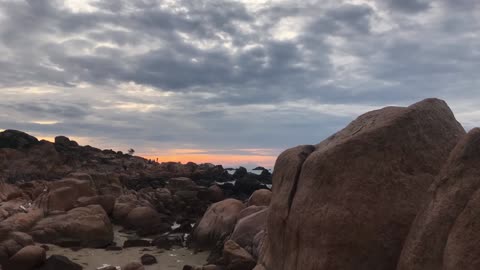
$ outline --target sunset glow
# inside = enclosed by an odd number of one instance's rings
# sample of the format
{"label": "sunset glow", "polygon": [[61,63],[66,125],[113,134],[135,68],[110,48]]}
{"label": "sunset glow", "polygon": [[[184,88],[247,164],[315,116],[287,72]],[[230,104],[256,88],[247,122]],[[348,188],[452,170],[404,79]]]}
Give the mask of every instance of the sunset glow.
{"label": "sunset glow", "polygon": [[225,166],[237,166],[247,164],[256,164],[268,168],[272,168],[276,160],[276,156],[270,156],[248,155],[216,155],[194,154],[187,154],[183,155],[176,155],[142,156],[145,158],[155,160],[158,158],[158,162],[171,162],[169,161],[185,163],[189,162],[200,163],[206,163],[221,164]]}

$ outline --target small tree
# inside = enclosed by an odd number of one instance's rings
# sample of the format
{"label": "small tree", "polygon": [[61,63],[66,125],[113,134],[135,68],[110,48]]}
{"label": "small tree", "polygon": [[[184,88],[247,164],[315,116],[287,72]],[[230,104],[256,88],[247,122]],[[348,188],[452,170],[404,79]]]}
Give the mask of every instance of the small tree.
{"label": "small tree", "polygon": [[130,155],[133,155],[135,152],[136,151],[132,148],[131,147],[128,151],[129,156]]}

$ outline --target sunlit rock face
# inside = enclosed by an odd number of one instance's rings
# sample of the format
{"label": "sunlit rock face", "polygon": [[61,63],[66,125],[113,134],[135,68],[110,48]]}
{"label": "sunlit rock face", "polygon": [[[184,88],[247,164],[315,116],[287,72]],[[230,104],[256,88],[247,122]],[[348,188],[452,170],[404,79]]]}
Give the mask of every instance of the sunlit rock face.
{"label": "sunlit rock face", "polygon": [[267,224],[266,240],[261,261],[269,270],[288,270],[292,269],[315,270],[374,270],[395,269],[405,238],[431,183],[447,159],[450,152],[465,133],[445,102],[435,99],[428,99],[407,107],[389,107],[364,114],[351,123],[345,128],[317,145],[300,146],[287,150],[280,155],[275,166],[273,180],[273,192]]}

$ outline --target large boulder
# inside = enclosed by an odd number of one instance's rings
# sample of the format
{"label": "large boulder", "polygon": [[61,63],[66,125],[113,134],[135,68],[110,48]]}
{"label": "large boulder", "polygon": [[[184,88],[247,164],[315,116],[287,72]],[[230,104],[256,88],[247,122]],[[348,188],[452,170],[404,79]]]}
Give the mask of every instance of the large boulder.
{"label": "large boulder", "polygon": [[218,240],[227,235],[231,234],[237,222],[240,211],[244,209],[245,207],[241,201],[233,199],[226,199],[226,200],[213,204],[207,210],[192,234],[193,239],[198,246],[214,246]]}
{"label": "large boulder", "polygon": [[76,245],[84,247],[104,247],[109,245],[113,240],[113,229],[109,219],[106,213],[101,206],[97,205],[89,205],[91,206],[74,208],[66,213],[47,217],[39,221],[32,229],[30,233],[37,242],[64,245]]}
{"label": "large boulder", "polygon": [[158,212],[153,209],[149,207],[138,207],[131,210],[128,214],[125,221],[125,227],[136,230],[138,234],[142,235],[146,235],[165,232],[165,226],[162,225],[162,219]]}
{"label": "large boulder", "polygon": [[448,161],[434,183],[430,188],[428,198],[413,223],[408,237],[405,243],[397,270],[455,270],[459,269],[466,270],[480,269],[480,219],[480,128],[471,130],[452,152]]}
{"label": "large boulder", "polygon": [[20,250],[13,256],[9,260],[5,267],[6,269],[25,270],[30,270],[44,263],[46,259],[46,251],[42,247],[31,245],[25,247]]}
{"label": "large boulder", "polygon": [[344,129],[316,145],[300,146],[285,151],[278,158],[274,168],[273,185],[273,194],[268,217],[265,250],[261,260],[267,269],[285,270],[294,269],[314,270],[395,269],[403,243],[408,233],[409,228],[429,187],[450,153],[465,132],[445,102],[435,99],[428,99],[408,107],[389,107],[364,114],[351,123]]}

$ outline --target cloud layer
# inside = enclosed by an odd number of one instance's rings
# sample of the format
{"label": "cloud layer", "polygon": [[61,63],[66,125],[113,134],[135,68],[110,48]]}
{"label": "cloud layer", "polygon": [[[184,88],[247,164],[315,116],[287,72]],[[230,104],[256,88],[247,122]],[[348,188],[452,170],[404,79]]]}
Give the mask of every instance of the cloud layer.
{"label": "cloud layer", "polygon": [[[138,152],[150,155],[160,155],[173,149],[201,149],[209,154],[221,153],[275,156],[280,150],[293,145],[318,142],[365,111],[391,104],[405,105],[426,97],[439,97],[447,100],[467,128],[478,125],[480,121],[480,79],[478,75],[480,64],[480,4],[475,0],[450,1],[406,0],[369,1],[365,0],[338,1],[248,0],[239,1],[215,0],[67,0],[0,0],[0,92],[0,128],[13,128],[25,130],[41,136],[64,134],[104,147],[122,149],[135,146]],[[268,149],[260,154],[237,149]]]}

